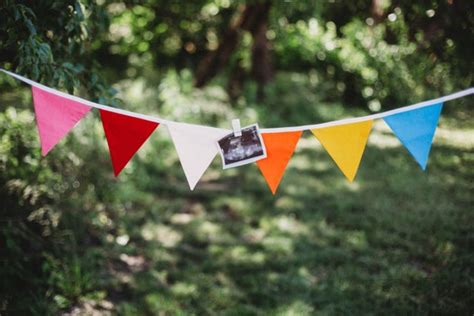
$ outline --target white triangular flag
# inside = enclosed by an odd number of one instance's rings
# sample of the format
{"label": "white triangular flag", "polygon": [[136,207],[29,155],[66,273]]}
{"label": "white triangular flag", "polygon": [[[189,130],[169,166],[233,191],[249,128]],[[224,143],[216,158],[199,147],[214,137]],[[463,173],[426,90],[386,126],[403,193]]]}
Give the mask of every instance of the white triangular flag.
{"label": "white triangular flag", "polygon": [[180,123],[170,122],[167,126],[179,157],[183,169],[191,190],[193,190],[199,180],[207,169],[218,152],[218,148],[216,143],[220,138],[232,132],[230,130]]}

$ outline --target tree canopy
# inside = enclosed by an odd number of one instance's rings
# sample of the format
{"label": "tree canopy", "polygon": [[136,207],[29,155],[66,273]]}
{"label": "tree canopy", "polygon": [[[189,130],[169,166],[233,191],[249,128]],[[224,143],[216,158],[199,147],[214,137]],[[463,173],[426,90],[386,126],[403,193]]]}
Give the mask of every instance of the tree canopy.
{"label": "tree canopy", "polygon": [[466,37],[474,31],[473,2],[464,0],[410,2],[382,0],[345,2],[341,1],[251,1],[203,0],[190,2],[149,0],[145,1],[75,1],[29,2],[7,0],[0,10],[1,23],[0,64],[31,77],[71,91],[76,88],[101,101],[116,104],[114,93],[102,79],[108,68],[133,78],[148,69],[189,68],[194,72],[196,86],[202,86],[221,72],[225,72],[227,91],[231,97],[239,97],[243,84],[249,79],[258,83],[260,95],[276,70],[312,70],[319,80],[330,83],[328,94],[343,98],[347,103],[378,109],[406,103],[413,98],[423,98],[465,87],[472,83],[473,47],[466,44]]}

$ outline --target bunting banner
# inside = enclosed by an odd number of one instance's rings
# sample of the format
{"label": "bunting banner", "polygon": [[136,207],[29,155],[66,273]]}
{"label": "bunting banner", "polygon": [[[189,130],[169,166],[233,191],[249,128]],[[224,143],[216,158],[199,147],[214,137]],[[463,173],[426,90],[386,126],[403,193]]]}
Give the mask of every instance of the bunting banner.
{"label": "bunting banner", "polygon": [[434,105],[406,112],[396,114],[385,117],[384,120],[404,146],[405,146],[424,171],[426,169],[428,158],[432,143],[443,105],[442,102]]}
{"label": "bunting banner", "polygon": [[380,118],[384,121],[424,171],[425,170],[443,105],[447,101],[474,94],[474,87],[445,96],[389,111],[369,115],[362,117],[345,119],[324,123],[296,126],[258,129],[258,123],[241,129],[239,120],[233,120],[233,130],[178,122],[124,110],[96,103],[56,90],[1,68],[0,71],[30,85],[32,89],[34,108],[41,146],[41,154],[45,157],[92,108],[98,109],[100,114],[115,176],[118,176],[134,155],[161,124],[167,127],[189,186],[193,190],[218,153],[221,153],[224,168],[252,163],[256,163],[271,192],[275,195],[290,160],[304,131],[310,131],[317,139],[344,175],[350,182],[354,181],[363,156],[374,121]]}
{"label": "bunting banner", "polygon": [[80,103],[53,94],[32,85],[32,93],[36,119],[40,139],[42,156],[45,156],[90,110],[91,108]]}
{"label": "bunting banner", "polygon": [[373,123],[372,119],[367,121],[317,129],[311,129],[311,131],[318,139],[337,165],[345,176],[351,182],[353,181],[357,172]]}
{"label": "bunting banner", "polygon": [[154,130],[159,126],[159,123],[149,121],[104,110],[99,110],[112,161],[115,176],[118,176],[121,171],[127,164],[132,157],[149,137]]}
{"label": "bunting banner", "polygon": [[266,148],[267,154],[267,158],[260,160],[256,162],[272,193],[275,194],[279,184],[283,176],[284,172],[291,157],[301,136],[302,131],[296,131],[294,132],[268,133],[263,133],[262,135]]}
{"label": "bunting banner", "polygon": [[167,126],[172,139],[191,191],[193,190],[200,179],[218,153],[218,148],[216,145],[216,141],[221,138],[230,133],[230,130],[180,123],[169,123]]}

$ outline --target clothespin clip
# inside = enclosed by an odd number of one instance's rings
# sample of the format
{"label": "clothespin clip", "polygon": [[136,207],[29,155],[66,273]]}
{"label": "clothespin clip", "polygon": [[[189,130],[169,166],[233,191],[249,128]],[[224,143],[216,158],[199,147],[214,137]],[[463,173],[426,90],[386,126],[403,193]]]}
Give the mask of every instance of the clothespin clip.
{"label": "clothespin clip", "polygon": [[234,134],[234,137],[238,137],[242,136],[240,121],[239,119],[233,119],[232,122],[232,126]]}

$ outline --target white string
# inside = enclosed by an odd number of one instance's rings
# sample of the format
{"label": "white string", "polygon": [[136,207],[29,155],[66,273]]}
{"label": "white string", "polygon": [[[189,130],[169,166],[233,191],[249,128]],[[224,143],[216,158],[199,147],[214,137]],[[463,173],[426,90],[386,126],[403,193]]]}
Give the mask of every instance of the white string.
{"label": "white string", "polygon": [[56,95],[94,108],[106,110],[112,112],[129,116],[166,125],[169,122],[173,122],[164,119],[143,114],[112,107],[100,104],[71,95],[48,87],[24,77],[19,75],[0,68],[0,72],[1,71],[15,78],[28,84],[49,92]]}
{"label": "white string", "polygon": [[[388,116],[440,103],[463,97],[469,95],[474,94],[474,87],[473,87],[432,100],[425,101],[411,105],[388,111],[360,117],[343,119],[329,122],[307,125],[273,128],[267,128],[259,129],[263,133],[272,133],[296,131],[302,131],[312,129],[321,128],[365,121],[379,119]],[[169,123],[180,123],[177,122],[143,114],[116,108],[100,104],[77,97],[51,88],[9,71],[0,68],[1,71],[21,81],[49,92],[56,95],[69,99],[91,107],[129,116],[166,125]]]}
{"label": "white string", "polygon": [[305,125],[288,127],[274,128],[260,129],[261,132],[272,133],[307,130],[321,128],[365,121],[378,119],[392,115],[440,103],[452,100],[466,96],[474,93],[474,87],[464,90],[448,95],[439,98],[426,101],[403,107],[396,109],[365,116],[353,118],[349,118],[328,122],[309,125]]}

